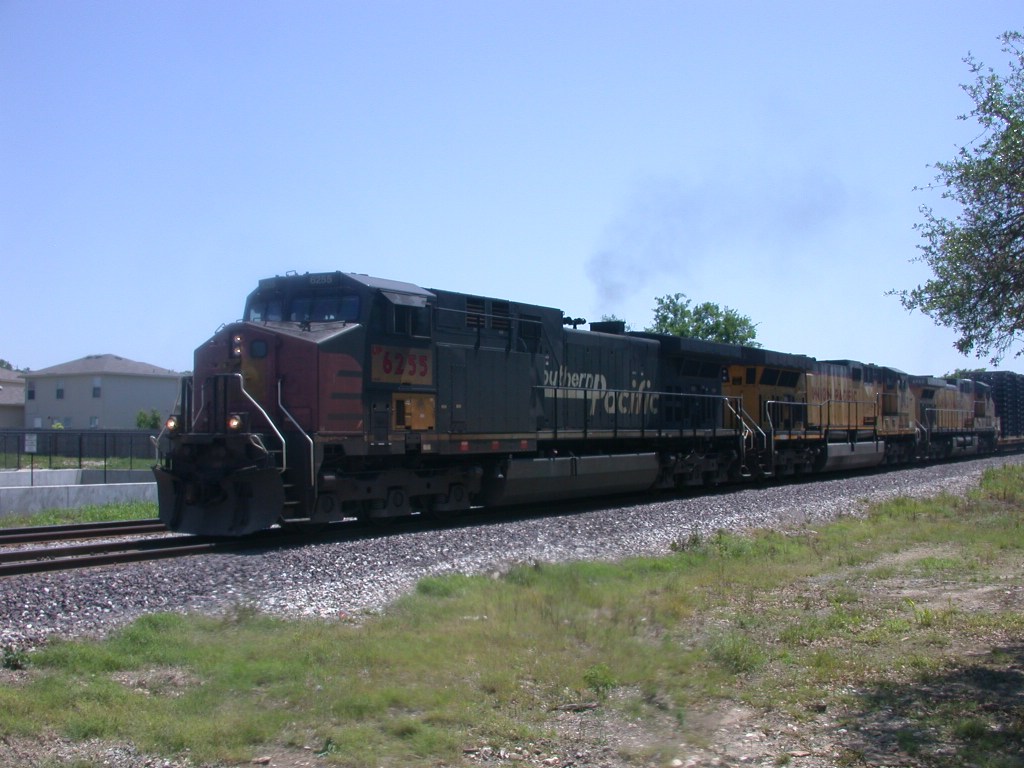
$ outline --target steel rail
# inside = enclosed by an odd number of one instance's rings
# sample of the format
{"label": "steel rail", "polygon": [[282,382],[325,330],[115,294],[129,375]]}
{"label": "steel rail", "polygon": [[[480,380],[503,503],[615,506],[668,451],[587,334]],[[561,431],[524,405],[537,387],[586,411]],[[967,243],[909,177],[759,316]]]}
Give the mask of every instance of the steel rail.
{"label": "steel rail", "polygon": [[6,529],[0,529],[0,545],[92,538],[166,532],[166,526],[157,519],[109,521],[102,522],[43,526],[22,527]]}
{"label": "steel rail", "polygon": [[217,549],[237,548],[243,544],[243,540],[228,540],[199,537],[186,535],[180,536],[45,548],[27,548],[0,552],[0,577],[25,574],[69,570],[78,568],[162,559],[207,552]]}

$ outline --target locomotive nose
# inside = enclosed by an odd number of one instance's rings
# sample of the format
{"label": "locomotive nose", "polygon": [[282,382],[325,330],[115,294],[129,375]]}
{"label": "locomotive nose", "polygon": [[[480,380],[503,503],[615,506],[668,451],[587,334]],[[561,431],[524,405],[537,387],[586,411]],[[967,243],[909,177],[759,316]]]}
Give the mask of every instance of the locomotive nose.
{"label": "locomotive nose", "polygon": [[219,479],[203,482],[185,481],[165,470],[155,467],[158,491],[160,520],[172,530],[185,530],[199,535],[216,536],[241,536],[271,527],[279,518],[284,507],[284,490],[279,471],[272,469],[251,469],[234,472]]}

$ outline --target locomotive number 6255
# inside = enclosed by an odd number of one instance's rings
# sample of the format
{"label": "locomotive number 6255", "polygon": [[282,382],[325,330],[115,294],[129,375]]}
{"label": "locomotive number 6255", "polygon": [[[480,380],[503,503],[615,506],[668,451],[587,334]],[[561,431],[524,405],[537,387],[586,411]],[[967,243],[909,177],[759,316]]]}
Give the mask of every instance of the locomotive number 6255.
{"label": "locomotive number 6255", "polygon": [[433,385],[433,361],[431,351],[375,345],[371,349],[371,376],[373,382],[427,385]]}

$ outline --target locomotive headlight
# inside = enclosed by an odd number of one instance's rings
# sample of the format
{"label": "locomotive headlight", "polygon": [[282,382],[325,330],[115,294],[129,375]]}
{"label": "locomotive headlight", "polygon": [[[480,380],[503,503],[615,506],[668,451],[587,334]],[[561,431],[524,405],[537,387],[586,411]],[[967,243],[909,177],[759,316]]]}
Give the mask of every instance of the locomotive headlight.
{"label": "locomotive headlight", "polygon": [[229,431],[237,432],[243,430],[245,422],[244,416],[241,414],[231,414],[227,420],[227,427]]}
{"label": "locomotive headlight", "polygon": [[165,428],[170,432],[177,432],[180,427],[180,421],[179,417],[175,415],[172,415],[166,419],[165,424]]}
{"label": "locomotive headlight", "polygon": [[240,358],[242,354],[243,337],[239,334],[237,334],[232,337],[231,356],[233,358]]}

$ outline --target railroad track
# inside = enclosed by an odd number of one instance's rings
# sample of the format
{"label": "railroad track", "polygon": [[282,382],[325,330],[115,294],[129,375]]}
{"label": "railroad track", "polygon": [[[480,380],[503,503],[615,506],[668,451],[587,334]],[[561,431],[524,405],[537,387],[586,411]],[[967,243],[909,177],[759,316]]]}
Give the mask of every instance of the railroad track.
{"label": "railroad track", "polygon": [[17,544],[105,537],[167,532],[166,526],[158,520],[154,519],[113,521],[0,529],[0,546]]}
{"label": "railroad track", "polygon": [[210,539],[193,536],[172,536],[167,537],[96,542],[63,546],[21,548],[0,552],[0,578],[7,576],[65,570],[176,557],[238,547],[239,542]]}
{"label": "railroad track", "polygon": [[[338,525],[317,532],[291,531],[273,529],[237,538],[208,537],[185,534],[134,538],[151,534],[169,534],[168,529],[156,519],[0,529],[0,577],[57,571],[170,558],[196,554],[271,546],[286,547],[351,536],[350,527]],[[55,543],[79,539],[82,543],[57,546]],[[96,538],[108,539],[101,542],[86,542]],[[35,543],[41,546],[16,546]]]}
{"label": "railroad track", "polygon": [[[189,535],[137,537],[168,532],[166,527],[156,519],[15,528],[0,531],[0,577],[169,558],[239,547],[242,542]],[[48,546],[56,543],[78,539],[82,543]],[[100,542],[85,540],[103,538],[108,540]],[[34,543],[41,546],[14,546]]]}

